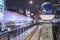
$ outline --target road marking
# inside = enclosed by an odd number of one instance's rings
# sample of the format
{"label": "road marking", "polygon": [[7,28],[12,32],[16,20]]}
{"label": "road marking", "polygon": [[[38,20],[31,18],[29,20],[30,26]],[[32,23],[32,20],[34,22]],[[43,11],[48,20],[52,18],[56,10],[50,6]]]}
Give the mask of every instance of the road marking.
{"label": "road marking", "polygon": [[34,34],[37,29],[37,28],[31,32],[26,38],[25,40],[30,40]]}

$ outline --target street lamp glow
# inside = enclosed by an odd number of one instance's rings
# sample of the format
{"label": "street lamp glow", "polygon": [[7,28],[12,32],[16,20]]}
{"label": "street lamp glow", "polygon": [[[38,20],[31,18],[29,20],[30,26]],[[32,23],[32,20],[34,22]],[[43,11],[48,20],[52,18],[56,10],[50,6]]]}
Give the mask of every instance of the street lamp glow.
{"label": "street lamp glow", "polygon": [[34,1],[29,1],[30,4],[34,3],[32,2]]}
{"label": "street lamp glow", "polygon": [[32,16],[35,14],[31,13],[31,17]]}

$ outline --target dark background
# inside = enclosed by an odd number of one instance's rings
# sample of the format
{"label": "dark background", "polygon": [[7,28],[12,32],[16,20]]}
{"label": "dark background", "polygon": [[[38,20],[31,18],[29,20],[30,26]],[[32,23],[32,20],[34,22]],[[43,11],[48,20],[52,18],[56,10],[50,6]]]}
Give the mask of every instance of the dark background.
{"label": "dark background", "polygon": [[16,8],[27,9],[31,8],[35,9],[36,5],[40,6],[43,2],[48,1],[52,1],[52,2],[56,0],[33,0],[33,4],[31,6],[29,3],[30,0],[6,0],[6,7],[7,9]]}

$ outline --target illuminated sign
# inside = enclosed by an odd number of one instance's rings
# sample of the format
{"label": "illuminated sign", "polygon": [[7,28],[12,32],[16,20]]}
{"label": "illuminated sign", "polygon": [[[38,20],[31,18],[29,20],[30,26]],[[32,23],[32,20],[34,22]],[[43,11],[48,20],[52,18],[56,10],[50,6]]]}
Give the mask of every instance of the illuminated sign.
{"label": "illuminated sign", "polygon": [[51,3],[50,2],[46,2],[41,5],[41,9],[44,14],[52,14],[53,12],[53,7]]}
{"label": "illuminated sign", "polygon": [[3,16],[4,10],[4,0],[0,0],[0,20],[3,20]]}

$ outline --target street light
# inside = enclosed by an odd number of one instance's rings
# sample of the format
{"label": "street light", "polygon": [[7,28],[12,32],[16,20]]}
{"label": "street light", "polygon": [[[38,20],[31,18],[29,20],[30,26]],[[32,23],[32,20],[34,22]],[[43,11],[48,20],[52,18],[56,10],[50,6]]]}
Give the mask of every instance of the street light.
{"label": "street light", "polygon": [[32,4],[34,2],[31,0],[29,2],[29,4]]}
{"label": "street light", "polygon": [[35,13],[31,13],[31,16],[35,15],[33,14]]}

